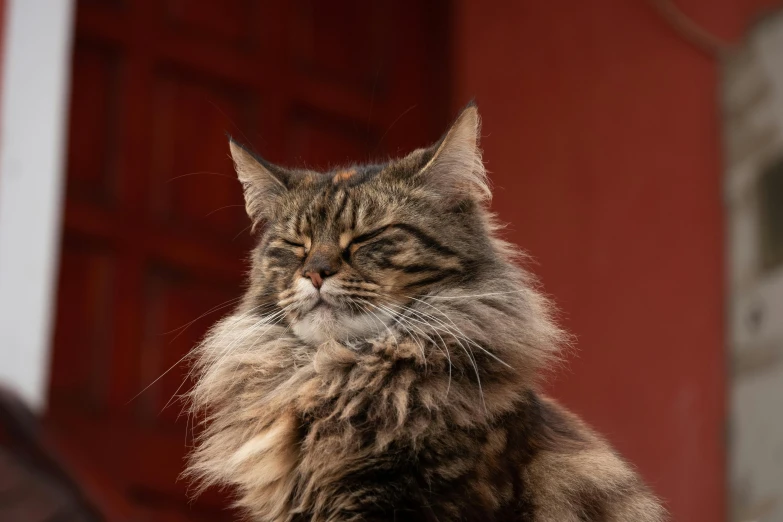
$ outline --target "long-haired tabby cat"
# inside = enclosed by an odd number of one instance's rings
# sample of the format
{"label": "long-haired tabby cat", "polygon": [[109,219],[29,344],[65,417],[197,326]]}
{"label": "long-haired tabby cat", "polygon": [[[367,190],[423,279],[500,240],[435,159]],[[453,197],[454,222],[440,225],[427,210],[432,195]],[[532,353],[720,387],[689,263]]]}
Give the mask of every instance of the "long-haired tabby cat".
{"label": "long-haired tabby cat", "polygon": [[190,396],[194,412],[203,413],[205,427],[190,461],[190,473],[204,486],[217,484],[234,486],[240,506],[257,521],[664,521],[665,513],[637,475],[595,432],[561,406],[538,393],[538,374],[557,358],[564,336],[552,320],[550,303],[537,291],[535,280],[517,264],[518,251],[498,237],[496,221],[488,208],[490,194],[478,144],[480,124],[476,107],[470,104],[438,143],[387,163],[351,166],[325,173],[286,169],[267,163],[234,141],[229,144],[252,223],[265,226],[252,256],[249,288],[237,311],[216,325],[196,353],[197,382]]}

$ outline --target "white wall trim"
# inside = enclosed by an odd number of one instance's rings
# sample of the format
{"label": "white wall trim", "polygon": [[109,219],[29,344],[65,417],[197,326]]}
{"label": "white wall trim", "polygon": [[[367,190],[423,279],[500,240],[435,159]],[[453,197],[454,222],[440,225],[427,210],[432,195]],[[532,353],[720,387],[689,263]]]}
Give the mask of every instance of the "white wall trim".
{"label": "white wall trim", "polygon": [[73,0],[7,0],[6,7],[0,95],[0,385],[11,387],[36,410],[44,409],[48,380],[52,327],[56,287],[65,167],[65,152],[73,18]]}

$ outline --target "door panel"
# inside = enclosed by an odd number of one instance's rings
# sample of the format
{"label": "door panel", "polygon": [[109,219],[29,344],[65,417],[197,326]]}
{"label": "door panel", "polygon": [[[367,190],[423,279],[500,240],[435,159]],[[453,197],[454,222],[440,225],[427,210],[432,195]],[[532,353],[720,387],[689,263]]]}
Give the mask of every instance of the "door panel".
{"label": "door panel", "polygon": [[[231,162],[226,151],[226,124],[232,122],[245,132],[255,133],[258,117],[253,92],[202,74],[179,71],[170,68],[159,71],[153,87],[152,142],[150,201],[155,218],[177,228],[211,232],[218,238],[233,238],[245,225],[244,207],[237,196],[237,183],[231,172]],[[175,172],[183,172],[175,177],[171,174]]]}
{"label": "door panel", "polygon": [[116,121],[119,91],[119,58],[111,46],[97,44],[78,38],[76,42],[72,67],[72,105],[84,109],[71,113],[69,125],[68,174],[68,197],[78,198],[108,206],[113,205],[115,168],[111,163],[117,159],[112,156],[115,150],[116,138],[112,133],[117,131]]}

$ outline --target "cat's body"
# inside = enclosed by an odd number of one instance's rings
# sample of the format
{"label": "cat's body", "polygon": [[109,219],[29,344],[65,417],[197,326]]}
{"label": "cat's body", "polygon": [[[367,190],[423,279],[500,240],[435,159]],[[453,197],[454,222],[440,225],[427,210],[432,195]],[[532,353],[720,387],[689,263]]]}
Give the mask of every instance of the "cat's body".
{"label": "cat's body", "polygon": [[237,488],[238,502],[257,521],[522,521],[539,522],[622,521],[656,522],[664,520],[663,511],[636,475],[597,435],[570,413],[537,393],[537,374],[558,357],[563,335],[551,320],[549,303],[536,291],[533,279],[515,263],[515,250],[496,237],[493,219],[485,205],[488,193],[477,147],[478,115],[470,106],[438,145],[385,165],[353,168],[324,175],[287,171],[265,164],[232,142],[232,152],[245,190],[250,218],[269,223],[253,258],[250,287],[239,310],[217,325],[198,351],[198,382],[191,395],[195,411],[207,411],[206,429],[192,458],[191,472],[205,484],[227,484]]}

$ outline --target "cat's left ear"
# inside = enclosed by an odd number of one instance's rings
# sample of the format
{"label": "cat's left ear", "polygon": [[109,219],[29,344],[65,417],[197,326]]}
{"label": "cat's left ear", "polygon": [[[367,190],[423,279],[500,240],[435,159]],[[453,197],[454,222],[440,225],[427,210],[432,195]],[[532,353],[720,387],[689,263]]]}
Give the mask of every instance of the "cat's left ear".
{"label": "cat's left ear", "polygon": [[485,203],[491,199],[491,192],[483,163],[479,144],[481,123],[477,107],[472,101],[461,112],[446,134],[432,147],[434,151],[431,157],[419,171],[417,175],[427,186],[440,195],[455,203],[467,199]]}
{"label": "cat's left ear", "polygon": [[233,139],[229,138],[230,151],[237,175],[243,187],[247,213],[252,221],[254,227],[261,221],[270,219],[275,207],[274,202],[294,186],[303,177],[298,173],[272,164],[264,160]]}

